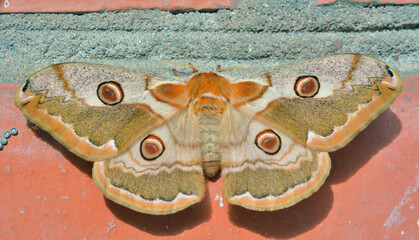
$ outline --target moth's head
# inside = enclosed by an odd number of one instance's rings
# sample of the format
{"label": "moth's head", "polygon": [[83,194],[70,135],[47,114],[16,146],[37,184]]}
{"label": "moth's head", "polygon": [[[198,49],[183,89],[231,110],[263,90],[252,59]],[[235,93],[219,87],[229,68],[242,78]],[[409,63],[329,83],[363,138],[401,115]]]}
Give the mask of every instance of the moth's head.
{"label": "moth's head", "polygon": [[229,81],[225,78],[214,72],[202,72],[194,75],[189,81],[187,87],[191,102],[194,108],[198,113],[204,111],[208,111],[222,113],[227,106],[227,101],[230,95],[230,85]]}

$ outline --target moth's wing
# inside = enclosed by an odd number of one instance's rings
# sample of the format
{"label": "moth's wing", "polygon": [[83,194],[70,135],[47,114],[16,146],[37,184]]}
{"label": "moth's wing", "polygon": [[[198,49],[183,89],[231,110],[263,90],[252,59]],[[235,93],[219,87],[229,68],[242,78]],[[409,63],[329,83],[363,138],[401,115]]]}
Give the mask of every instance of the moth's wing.
{"label": "moth's wing", "polygon": [[[240,142],[225,148],[223,154],[222,168],[223,188],[223,196],[229,203],[242,206],[249,209],[263,211],[272,211],[288,207],[308,197],[318,190],[324,182],[330,171],[331,163],[328,153],[311,150],[296,142],[280,131],[253,119],[248,126],[247,137]],[[264,144],[268,147],[275,146],[276,143],[280,143],[279,150],[268,154],[257,145]],[[262,133],[273,132],[274,138],[263,143],[264,138],[258,141]]]}
{"label": "moth's wing", "polygon": [[[26,118],[48,132],[57,140],[71,151],[83,158],[90,161],[101,160],[115,156],[125,150],[140,137],[152,129],[162,124],[166,119],[176,113],[178,109],[155,99],[147,88],[147,76],[141,73],[104,65],[84,63],[65,63],[47,67],[31,75],[18,89],[15,94],[15,103],[24,114]],[[98,88],[101,83],[114,82],[120,91],[118,96],[123,100],[119,104],[107,105],[98,98]]]}
{"label": "moth's wing", "polygon": [[[273,125],[292,138],[297,142],[314,150],[330,152],[334,151],[344,146],[350,141],[393,102],[402,89],[402,79],[396,71],[381,61],[368,56],[352,54],[341,54],[296,63],[284,68],[272,71],[267,85],[270,85],[261,97],[238,108],[253,116],[257,119],[269,125]],[[305,76],[313,76],[317,78],[320,86],[316,95],[311,98],[303,98],[297,95],[296,89],[298,79]]]}
{"label": "moth's wing", "polygon": [[171,131],[166,124],[150,132],[150,136],[155,136],[159,138],[164,146],[162,155],[151,161],[147,161],[141,152],[141,145],[144,139],[141,139],[132,145],[128,151],[116,158],[104,161],[95,162],[93,169],[93,177],[95,182],[106,197],[120,204],[137,211],[157,215],[174,213],[202,200],[205,192],[204,177],[201,164],[199,147],[195,146],[179,145],[177,141],[173,138]]}
{"label": "moth's wing", "polygon": [[[235,95],[232,102],[234,107],[251,118],[247,132],[247,138],[224,149],[222,165],[223,187],[224,196],[230,203],[256,210],[275,210],[290,206],[311,195],[323,184],[330,171],[330,160],[327,152],[337,150],[345,145],[391,104],[400,92],[402,87],[402,79],[396,72],[384,63],[371,57],[351,54],[342,54],[297,63],[284,68],[272,71],[265,79],[241,80],[232,84]],[[266,131],[275,133],[267,136],[278,136],[282,145],[278,152],[267,154],[258,147],[259,136]],[[247,99],[241,96],[249,96],[251,89],[261,89]],[[276,145],[269,139],[265,143],[268,147]]]}

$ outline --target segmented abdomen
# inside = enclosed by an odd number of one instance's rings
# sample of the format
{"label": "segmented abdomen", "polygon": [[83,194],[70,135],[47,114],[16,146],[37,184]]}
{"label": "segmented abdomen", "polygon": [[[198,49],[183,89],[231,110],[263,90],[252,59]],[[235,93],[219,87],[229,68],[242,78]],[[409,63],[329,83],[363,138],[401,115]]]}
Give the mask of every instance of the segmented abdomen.
{"label": "segmented abdomen", "polygon": [[198,122],[200,129],[199,135],[199,139],[201,147],[201,158],[203,162],[203,169],[205,176],[212,177],[216,175],[220,167],[221,159],[219,144],[219,138],[220,130],[219,128],[220,124],[220,120],[218,116],[211,114],[206,114],[199,117]]}

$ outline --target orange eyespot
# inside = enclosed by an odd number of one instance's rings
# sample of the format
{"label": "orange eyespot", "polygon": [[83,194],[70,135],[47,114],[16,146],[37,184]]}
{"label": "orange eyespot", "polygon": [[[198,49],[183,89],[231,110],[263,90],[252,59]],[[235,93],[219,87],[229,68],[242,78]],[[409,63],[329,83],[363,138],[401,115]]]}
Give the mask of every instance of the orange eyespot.
{"label": "orange eyespot", "polygon": [[142,157],[146,160],[151,161],[157,159],[164,152],[165,148],[163,143],[159,137],[153,135],[149,135],[141,142],[140,147],[140,152]]}
{"label": "orange eyespot", "polygon": [[121,87],[117,82],[111,81],[109,82],[104,82],[99,85],[97,91],[98,98],[105,104],[108,105],[115,105],[119,103],[123,100],[124,95]]}
{"label": "orange eyespot", "polygon": [[320,84],[316,76],[303,76],[299,77],[295,83],[294,90],[296,94],[300,97],[305,98],[311,98],[315,96],[318,92],[320,88]]}
{"label": "orange eyespot", "polygon": [[268,154],[273,155],[277,153],[280,149],[282,144],[280,138],[276,133],[271,130],[265,130],[257,135],[255,141],[256,146],[263,151]]}

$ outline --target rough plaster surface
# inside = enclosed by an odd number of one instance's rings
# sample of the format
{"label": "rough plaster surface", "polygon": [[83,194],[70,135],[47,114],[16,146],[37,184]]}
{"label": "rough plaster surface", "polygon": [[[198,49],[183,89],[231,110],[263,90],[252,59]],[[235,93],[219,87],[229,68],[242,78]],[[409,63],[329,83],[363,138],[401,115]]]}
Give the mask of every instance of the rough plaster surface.
{"label": "rough plaster surface", "polygon": [[123,66],[153,73],[168,73],[172,65],[160,62],[164,60],[193,63],[204,70],[213,70],[219,64],[224,67],[254,67],[259,70],[273,66],[281,66],[293,61],[331,54],[353,52],[371,55],[385,61],[400,71],[404,75],[419,73],[419,5],[369,5],[345,2],[339,2],[329,5],[315,5],[315,1],[308,0],[290,1],[279,1],[244,0],[238,2],[238,8],[213,12],[191,12],[174,14],[166,11],[152,10],[119,11],[81,14],[0,14],[0,82],[21,82],[32,73],[41,68],[54,63],[79,61],[104,63]]}

